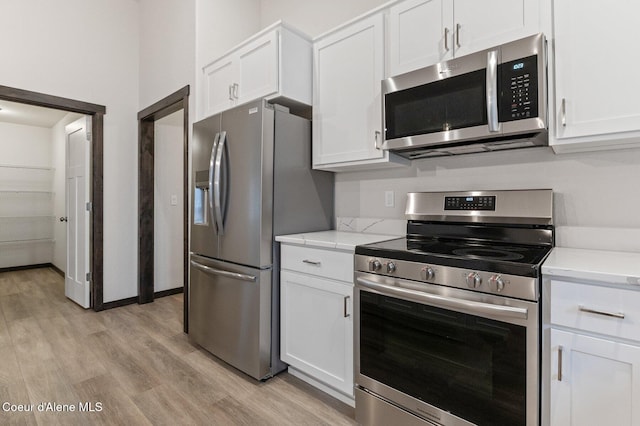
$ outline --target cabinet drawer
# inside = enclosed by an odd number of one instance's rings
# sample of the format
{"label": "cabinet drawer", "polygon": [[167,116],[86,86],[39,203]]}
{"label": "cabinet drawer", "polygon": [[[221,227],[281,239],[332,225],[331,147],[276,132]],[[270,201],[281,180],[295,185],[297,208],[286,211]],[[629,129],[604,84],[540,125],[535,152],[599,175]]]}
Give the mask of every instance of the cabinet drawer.
{"label": "cabinet drawer", "polygon": [[297,271],[342,281],[353,282],[354,258],[352,253],[332,250],[297,246],[282,244],[281,249],[281,268],[293,271]]}
{"label": "cabinet drawer", "polygon": [[555,280],[551,280],[550,286],[551,298],[550,320],[552,324],[560,325],[596,333],[640,341],[640,292],[631,290],[582,284]]}

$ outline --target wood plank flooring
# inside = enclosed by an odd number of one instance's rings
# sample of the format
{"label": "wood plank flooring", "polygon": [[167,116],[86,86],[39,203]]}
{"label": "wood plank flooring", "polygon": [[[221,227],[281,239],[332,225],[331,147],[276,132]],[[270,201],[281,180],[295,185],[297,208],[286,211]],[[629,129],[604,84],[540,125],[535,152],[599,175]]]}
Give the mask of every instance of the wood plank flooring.
{"label": "wood plank flooring", "polygon": [[[131,305],[98,313],[80,308],[64,296],[64,280],[49,267],[0,273],[0,424],[23,425],[328,425],[355,425],[353,409],[317,390],[287,373],[283,373],[265,382],[258,382],[221,362],[201,349],[191,345],[182,330],[182,294],[170,296],[145,305]],[[59,404],[64,411],[53,411],[53,406],[38,406],[42,403]],[[11,411],[20,404],[31,411]]]}

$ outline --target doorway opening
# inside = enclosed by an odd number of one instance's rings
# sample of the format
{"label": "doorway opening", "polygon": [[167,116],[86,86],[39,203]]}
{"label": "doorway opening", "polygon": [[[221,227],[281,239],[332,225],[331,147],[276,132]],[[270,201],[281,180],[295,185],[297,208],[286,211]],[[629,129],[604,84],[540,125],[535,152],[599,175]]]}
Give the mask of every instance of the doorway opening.
{"label": "doorway opening", "polygon": [[[138,209],[139,222],[138,227],[138,304],[153,302],[155,297],[184,291],[184,331],[188,330],[187,316],[188,302],[188,191],[188,159],[189,87],[188,85],[139,112],[138,117],[139,178]],[[155,278],[155,250],[156,232],[155,228],[156,214],[155,194],[156,190],[156,126],[157,122],[172,115],[182,109],[182,194],[169,194],[169,205],[182,205],[182,277],[183,287],[178,289],[156,291]]]}
{"label": "doorway opening", "polygon": [[96,311],[105,309],[103,298],[103,143],[103,121],[106,107],[81,101],[0,85],[0,100],[37,106],[81,114],[89,117],[91,131],[88,136],[90,143],[89,173],[88,171],[90,208],[89,221],[89,269],[90,273],[87,277],[89,284],[90,294],[89,307]]}

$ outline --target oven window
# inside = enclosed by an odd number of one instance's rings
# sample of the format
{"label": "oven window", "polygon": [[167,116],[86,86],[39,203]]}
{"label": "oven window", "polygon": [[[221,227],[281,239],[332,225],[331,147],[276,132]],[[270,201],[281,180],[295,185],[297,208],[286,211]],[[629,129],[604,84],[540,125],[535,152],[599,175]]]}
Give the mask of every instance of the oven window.
{"label": "oven window", "polygon": [[360,373],[409,395],[476,424],[485,425],[526,425],[526,328],[480,317],[432,307],[360,290]]}
{"label": "oven window", "polygon": [[479,70],[473,72],[423,85],[391,93],[385,95],[385,139],[391,139],[458,129],[483,125],[487,125],[486,98],[486,70]]}

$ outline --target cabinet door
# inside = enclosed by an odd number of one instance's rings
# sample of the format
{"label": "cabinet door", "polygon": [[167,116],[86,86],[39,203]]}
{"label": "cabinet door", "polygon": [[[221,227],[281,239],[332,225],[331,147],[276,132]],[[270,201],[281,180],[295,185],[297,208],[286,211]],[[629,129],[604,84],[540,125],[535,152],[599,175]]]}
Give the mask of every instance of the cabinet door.
{"label": "cabinet door", "polygon": [[352,304],[352,285],[287,271],[281,271],[281,359],[303,372],[319,380],[348,395],[353,396],[353,343]]}
{"label": "cabinet door", "polygon": [[224,57],[208,66],[203,69],[205,90],[204,109],[204,116],[210,116],[233,106],[234,106],[233,85],[234,78],[237,73],[237,65],[232,55]]}
{"label": "cabinet door", "polygon": [[640,27],[637,22],[640,7],[639,3],[630,1],[581,3],[580,13],[576,13],[575,3],[568,0],[555,0],[554,5],[556,101],[556,138],[563,139],[576,137],[617,133],[640,130],[640,104],[635,97],[640,91],[640,80],[637,75],[640,58],[636,44],[640,37]]}
{"label": "cabinet door", "polygon": [[453,0],[455,12],[454,21],[452,25],[455,55],[459,56],[484,49],[529,35],[534,34],[540,31],[539,6],[539,0]]}
{"label": "cabinet door", "polygon": [[550,426],[599,426],[603,425],[632,426],[640,426],[640,351],[640,347],[563,331],[551,329],[551,361]]}
{"label": "cabinet door", "polygon": [[273,31],[257,39],[245,46],[237,52],[238,73],[235,77],[234,83],[239,84],[236,92],[238,104],[261,98],[278,91],[278,39],[279,35],[278,31]]}
{"label": "cabinet door", "polygon": [[451,58],[453,53],[452,25],[453,19],[453,3],[449,0],[408,0],[392,6],[389,13],[389,75],[392,76],[437,63],[443,60]]}
{"label": "cabinet door", "polygon": [[380,147],[381,143],[381,81],[383,77],[384,66],[383,49],[384,45],[383,14],[377,14],[349,26],[318,41],[314,46],[313,155],[313,166],[335,163],[382,158],[384,154]]}

